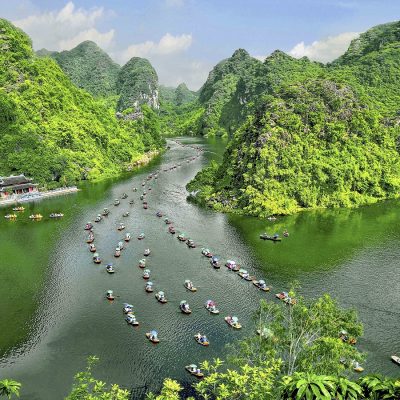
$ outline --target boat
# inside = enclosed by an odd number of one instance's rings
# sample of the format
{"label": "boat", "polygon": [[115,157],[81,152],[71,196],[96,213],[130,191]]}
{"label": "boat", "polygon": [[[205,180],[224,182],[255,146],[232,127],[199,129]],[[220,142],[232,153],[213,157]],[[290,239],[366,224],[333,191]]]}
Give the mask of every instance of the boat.
{"label": "boat", "polygon": [[186,300],[182,300],[179,307],[182,313],[187,314],[191,314],[192,312],[189,306],[189,305]]}
{"label": "boat", "polygon": [[5,218],[8,219],[16,219],[17,217],[17,215],[15,214],[9,214],[5,215]]}
{"label": "boat", "polygon": [[187,239],[184,233],[180,233],[177,238],[178,238],[179,241],[185,242]]}
{"label": "boat", "polygon": [[30,219],[34,220],[38,220],[42,219],[43,216],[40,214],[32,214],[34,215],[30,215],[29,218]]}
{"label": "boat", "polygon": [[61,218],[65,215],[62,213],[51,213],[49,216],[49,217],[54,219],[55,218]]}
{"label": "boat", "polygon": [[213,256],[209,249],[205,248],[202,248],[202,251],[201,251],[203,255],[209,258],[211,258]]}
{"label": "boat", "polygon": [[162,217],[163,215],[161,211],[157,211],[156,216],[158,217]]}
{"label": "boat", "polygon": [[143,202],[143,209],[148,209],[148,205],[146,201],[144,204]]}
{"label": "boat", "polygon": [[225,266],[230,270],[236,272],[238,272],[240,269],[239,265],[237,265],[235,261],[231,260],[227,260],[227,263],[226,261]]}
{"label": "boat", "polygon": [[119,249],[122,250],[124,249],[124,242],[123,241],[119,241],[117,247],[121,248]]}
{"label": "boat", "polygon": [[108,290],[106,293],[106,298],[109,300],[114,300],[115,298],[113,294],[113,291],[112,290]]}
{"label": "boat", "polygon": [[170,221],[169,218],[165,218],[164,220],[165,224],[169,225],[170,224],[172,223],[171,219]]}
{"label": "boat", "polygon": [[129,242],[131,240],[131,236],[130,233],[126,233],[125,238],[124,237],[125,242]]}
{"label": "boat", "polygon": [[289,234],[287,230],[284,230],[283,235],[285,237],[289,237]]}
{"label": "boat", "polygon": [[140,195],[140,200],[143,200],[144,198],[144,196],[142,195]]}
{"label": "boat", "polygon": [[94,252],[92,253],[96,252],[96,248],[94,244],[92,242],[91,244],[90,242],[89,247],[90,252]]}
{"label": "boat", "polygon": [[124,229],[125,229],[125,225],[122,223],[120,223],[117,229],[120,231]]}
{"label": "boat", "polygon": [[150,277],[150,271],[149,269],[145,269],[143,272],[143,279],[149,279]]}
{"label": "boat", "polygon": [[364,371],[364,368],[356,361],[354,361],[353,364],[353,369],[355,372],[359,372],[360,373]]}
{"label": "boat", "polygon": [[269,221],[275,221],[276,219],[276,217],[272,216],[271,216],[267,218]]}
{"label": "boat", "polygon": [[193,286],[192,282],[189,280],[185,280],[184,285],[186,289],[191,291],[192,292],[196,292],[197,290],[197,288]]}
{"label": "boat", "polygon": [[159,301],[159,302],[164,304],[167,303],[167,298],[166,300],[165,293],[162,291],[160,291],[155,294],[156,299]]}
{"label": "boat", "polygon": [[395,355],[392,355],[391,358],[392,361],[398,365],[400,365],[400,357]]}
{"label": "boat", "polygon": [[174,227],[173,226],[169,226],[169,230],[168,228],[169,233],[174,234],[176,233],[176,231]]}
{"label": "boat", "polygon": [[158,335],[157,331],[153,330],[150,332],[146,333],[146,337],[153,343],[159,343],[160,340],[158,339]]}
{"label": "boat", "polygon": [[133,187],[132,190],[133,192],[137,192],[137,188],[135,187]]}
{"label": "boat", "polygon": [[203,378],[204,376],[204,375],[198,367],[194,364],[190,364],[190,365],[185,366],[185,369],[192,375],[198,378]]}
{"label": "boat", "polygon": [[106,269],[107,273],[111,274],[114,273],[115,273],[115,269],[114,269],[112,264],[107,264]]}
{"label": "boat", "polygon": [[144,182],[146,181],[142,182],[141,186],[145,186],[146,183]]}
{"label": "boat", "polygon": [[250,276],[247,270],[240,268],[242,269],[239,269],[238,275],[242,278],[247,281],[251,281],[255,280],[255,277]]}
{"label": "boat", "polygon": [[102,216],[99,214],[98,214],[95,219],[94,222],[100,222],[102,220]]}
{"label": "boat", "polygon": [[260,239],[264,240],[268,240],[276,242],[283,240],[278,236],[280,235],[276,234],[272,236],[267,234],[268,233],[264,233],[260,235]]}
{"label": "boat", "polygon": [[125,199],[129,196],[125,193],[123,193],[121,197],[121,199]]}
{"label": "boat", "polygon": [[126,316],[125,321],[129,324],[133,326],[138,326],[139,324],[139,322],[137,320],[135,315],[131,313],[130,314]]}
{"label": "boat", "polygon": [[264,280],[252,280],[253,284],[259,289],[266,292],[270,291],[270,288],[266,286],[266,284]]}
{"label": "boat", "polygon": [[93,262],[96,264],[100,264],[101,262],[101,258],[100,258],[98,253],[94,253],[93,256]]}
{"label": "boat", "polygon": [[115,199],[114,202],[114,206],[118,206],[120,204],[120,200],[119,199]]}
{"label": "boat", "polygon": [[224,318],[225,322],[229,325],[235,329],[241,329],[242,327],[242,325],[238,322],[238,318],[234,316],[228,316]]}
{"label": "boat", "polygon": [[145,259],[141,259],[139,262],[139,267],[141,268],[145,268],[146,262],[146,260]]}
{"label": "boat", "polygon": [[90,222],[88,222],[85,226],[85,228],[83,229],[87,230],[91,230],[93,228],[93,224]]}
{"label": "boat", "polygon": [[134,205],[134,200],[133,199],[129,201],[130,206],[131,205]]}
{"label": "boat", "polygon": [[25,210],[26,209],[22,206],[18,206],[11,209],[14,211],[21,212]]}
{"label": "boat", "polygon": [[149,250],[151,249],[145,249],[144,252],[144,256],[149,256],[151,251]]}
{"label": "boat", "polygon": [[133,305],[128,303],[123,303],[123,313],[126,314],[133,313]]}
{"label": "boat", "polygon": [[205,302],[205,307],[210,313],[215,314],[219,314],[219,310],[216,308],[216,304],[215,302],[211,300],[207,300],[206,304]]}
{"label": "boat", "polygon": [[120,258],[121,253],[121,249],[118,247],[116,247],[114,255],[114,257],[118,258],[119,256]]}
{"label": "boat", "polygon": [[213,256],[210,261],[210,263],[215,269],[219,269],[220,268],[219,261],[217,257]]}
{"label": "boat", "polygon": [[276,294],[275,297],[283,301],[288,304],[292,305],[296,304],[296,300],[291,298],[287,292],[283,292]]}
{"label": "boat", "polygon": [[341,330],[339,334],[339,338],[345,343],[347,343],[351,345],[355,345],[357,342],[357,340],[353,337],[349,337],[348,332],[344,330]]}
{"label": "boat", "polygon": [[94,239],[94,235],[91,231],[86,240],[86,242],[90,244],[91,243],[93,243]]}
{"label": "boat", "polygon": [[146,283],[145,290],[146,292],[150,293],[154,291],[153,284],[153,283],[149,281]]}
{"label": "boat", "polygon": [[108,209],[109,208],[104,208],[102,214],[104,216],[108,216],[110,212]]}
{"label": "boat", "polygon": [[146,234],[142,233],[138,235],[137,239],[140,240],[144,239],[145,237],[145,235]]}
{"label": "boat", "polygon": [[131,214],[127,211],[123,213],[122,215],[123,217],[127,217]]}
{"label": "boat", "polygon": [[209,342],[206,336],[199,333],[197,333],[194,337],[197,343],[203,346],[209,346]]}
{"label": "boat", "polygon": [[190,248],[195,248],[196,246],[193,240],[192,239],[188,239],[186,242],[187,246]]}

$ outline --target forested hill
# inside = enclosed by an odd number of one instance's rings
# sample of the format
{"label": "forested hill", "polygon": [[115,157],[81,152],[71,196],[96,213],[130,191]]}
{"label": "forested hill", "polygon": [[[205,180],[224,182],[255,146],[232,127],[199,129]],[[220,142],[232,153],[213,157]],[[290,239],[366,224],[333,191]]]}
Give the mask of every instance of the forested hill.
{"label": "forested hill", "polygon": [[35,181],[48,186],[56,186],[74,183],[82,179],[95,179],[120,173],[131,163],[140,158],[145,151],[158,148],[163,144],[159,134],[158,123],[152,110],[143,106],[143,119],[132,121],[122,119],[116,120],[115,111],[106,107],[87,92],[76,87],[52,58],[39,58],[33,52],[30,38],[23,32],[4,19],[0,19],[0,175],[23,173],[33,177]]}
{"label": "forested hill", "polygon": [[[400,188],[400,47],[399,22],[374,27],[353,41],[345,55],[329,65],[312,62],[305,58],[297,60],[276,50],[262,65],[246,60],[248,73],[244,79],[236,69],[225,69],[226,61],[215,69],[201,91],[200,99],[208,120],[214,118],[216,131],[226,133],[226,125],[222,117],[227,106],[234,113],[233,104],[237,110],[235,116],[239,126],[233,134],[221,165],[213,164],[198,174],[195,180],[188,185],[189,190],[197,191],[196,198],[218,209],[241,212],[259,216],[292,213],[304,208],[345,206],[350,207],[398,196]],[[217,84],[230,81],[234,88],[228,93]],[[219,108],[213,107],[213,97],[222,96]],[[222,67],[227,71],[218,75]]]}
{"label": "forested hill", "polygon": [[95,96],[104,96],[116,94],[116,85],[120,66],[113,61],[106,52],[105,52],[92,41],[86,41],[81,43],[70,51],[63,51],[59,53],[56,52],[49,54],[55,59],[62,69],[70,78],[75,85],[84,89]]}

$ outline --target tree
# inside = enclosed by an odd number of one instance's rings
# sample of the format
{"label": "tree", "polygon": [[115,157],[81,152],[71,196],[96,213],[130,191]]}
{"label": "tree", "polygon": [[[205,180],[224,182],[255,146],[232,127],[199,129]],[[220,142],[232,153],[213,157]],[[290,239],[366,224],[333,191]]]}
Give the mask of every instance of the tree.
{"label": "tree", "polygon": [[283,394],[282,398],[290,400],[329,400],[333,398],[332,395],[335,386],[333,377],[328,376],[324,376],[306,373],[296,373],[291,376],[284,377],[282,381],[283,385]]}
{"label": "tree", "polygon": [[282,360],[281,374],[292,376],[296,371],[312,373],[319,375],[340,375],[343,371],[351,369],[353,360],[362,361],[362,356],[352,344],[339,338],[340,331],[346,330],[348,336],[355,340],[362,334],[362,327],[354,310],[344,310],[327,294],[317,299],[307,300],[296,294],[293,290],[288,293],[291,298],[296,298],[296,305],[288,305],[283,302],[278,304],[262,301],[256,317],[257,329],[263,334],[251,337],[234,346],[234,362],[239,365],[249,364],[253,366],[260,365],[268,359],[273,358]]}
{"label": "tree", "polygon": [[9,399],[14,395],[18,397],[19,397],[20,387],[21,389],[21,385],[20,383],[13,380],[7,379],[5,379],[0,381],[0,397],[5,396]]}
{"label": "tree", "polygon": [[[168,378],[163,381],[163,386],[159,395],[156,395],[152,393],[148,393],[145,397],[149,400],[179,400],[180,398],[180,393],[182,389],[182,386],[176,381]],[[191,400],[189,399],[195,400],[191,398],[186,399]]]}
{"label": "tree", "polygon": [[260,400],[271,398],[274,389],[274,385],[280,366],[280,360],[269,360],[259,366],[242,365],[238,370],[228,369],[224,372],[219,371],[223,363],[220,359],[216,359],[212,365],[207,361],[203,362],[201,366],[207,375],[202,381],[195,385],[197,394],[206,400],[210,399],[227,400],[233,399],[237,400],[241,399]]}
{"label": "tree", "polygon": [[366,399],[375,400],[383,400],[400,399],[400,379],[396,380],[389,379],[379,375],[367,375],[359,380],[359,384],[363,390],[363,394]]}
{"label": "tree", "polygon": [[108,390],[106,383],[95,379],[92,374],[92,369],[99,359],[93,355],[87,358],[87,366],[85,371],[77,373],[75,377],[72,391],[66,398],[66,400],[129,400],[129,391],[122,389],[116,384],[113,384]]}
{"label": "tree", "polygon": [[359,399],[362,395],[362,390],[361,386],[354,382],[344,377],[336,377],[335,382],[334,399],[341,400],[355,400]]}

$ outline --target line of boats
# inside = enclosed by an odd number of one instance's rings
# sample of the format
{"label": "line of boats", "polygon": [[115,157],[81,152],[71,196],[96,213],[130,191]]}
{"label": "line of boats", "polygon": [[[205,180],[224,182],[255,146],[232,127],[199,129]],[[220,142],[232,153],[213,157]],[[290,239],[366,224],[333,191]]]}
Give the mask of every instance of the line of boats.
{"label": "line of boats", "polygon": [[[30,220],[41,220],[43,217],[43,215],[39,213],[35,214],[31,214],[29,217]],[[62,213],[51,213],[49,216],[49,218],[55,219],[56,218],[60,218],[64,217],[64,214]],[[6,214],[4,217],[7,219],[12,220],[16,220],[18,217],[18,215],[14,213],[12,214]],[[17,207],[22,209],[16,210],[17,211],[24,211],[24,208],[22,207]]]}

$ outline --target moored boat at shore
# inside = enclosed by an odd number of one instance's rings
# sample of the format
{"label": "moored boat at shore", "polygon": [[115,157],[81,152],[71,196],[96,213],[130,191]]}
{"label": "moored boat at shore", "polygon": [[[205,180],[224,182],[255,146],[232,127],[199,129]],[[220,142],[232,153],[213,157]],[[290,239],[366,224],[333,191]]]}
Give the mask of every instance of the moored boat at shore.
{"label": "moored boat at shore", "polygon": [[392,355],[391,358],[391,360],[395,363],[400,366],[400,357],[396,355]]}

